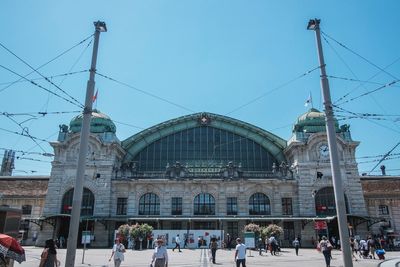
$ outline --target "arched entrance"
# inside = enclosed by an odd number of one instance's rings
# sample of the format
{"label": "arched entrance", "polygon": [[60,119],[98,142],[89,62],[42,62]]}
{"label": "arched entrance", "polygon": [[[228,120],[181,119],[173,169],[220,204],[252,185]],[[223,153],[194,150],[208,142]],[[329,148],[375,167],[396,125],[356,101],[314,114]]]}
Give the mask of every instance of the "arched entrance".
{"label": "arched entrance", "polygon": [[[94,210],[94,202],[95,200],[94,195],[88,188],[84,188],[82,197],[81,212],[81,218],[79,228],[77,245],[80,246],[82,245],[82,231],[90,231],[93,235],[94,227],[94,221],[92,218]],[[72,209],[72,205],[74,189],[72,188],[64,194],[62,201],[61,210],[61,214],[58,219],[57,235],[56,236],[60,243],[65,249],[69,232],[70,220],[70,216]]]}
{"label": "arched entrance", "polygon": [[[338,224],[336,216],[337,214],[336,210],[336,206],[334,192],[334,187],[325,187],[318,190],[315,196],[315,205],[316,215],[322,218],[326,218],[330,216],[334,216],[333,220],[327,220],[327,229],[320,229],[316,230],[316,235],[320,237],[324,236],[331,237],[335,237],[336,241],[339,237]],[[347,215],[349,212],[349,208],[348,201],[346,195],[344,195],[345,201],[346,211]]]}

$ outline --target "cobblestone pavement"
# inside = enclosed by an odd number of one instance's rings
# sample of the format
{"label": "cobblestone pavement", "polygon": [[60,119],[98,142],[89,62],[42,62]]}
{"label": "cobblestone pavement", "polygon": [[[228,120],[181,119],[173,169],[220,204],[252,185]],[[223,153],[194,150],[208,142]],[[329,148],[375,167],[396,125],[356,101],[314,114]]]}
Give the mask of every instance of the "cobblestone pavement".
{"label": "cobblestone pavement", "polygon": [[[257,251],[248,252],[246,263],[247,267],[257,267],[262,266],[275,267],[287,267],[291,266],[302,267],[325,267],[323,256],[314,249],[300,249],[299,256],[296,256],[293,249],[284,249],[279,257],[264,253],[261,257]],[[169,259],[169,267],[234,267],[234,250],[217,250],[216,264],[211,263],[209,254],[207,249],[190,250],[186,249],[182,250],[184,252],[173,251],[168,249]],[[101,267],[105,266],[113,267],[113,262],[108,262],[111,253],[111,249],[89,249],[85,251],[85,255],[84,264],[82,264],[82,259],[83,249],[78,249],[76,255],[76,262],[75,266],[88,267]],[[152,250],[134,251],[130,250],[125,253],[125,260],[120,267],[126,267],[130,266],[139,267],[148,267],[151,261]],[[369,267],[376,266],[385,267],[400,266],[400,252],[387,252],[385,261],[370,259],[358,259],[358,261],[354,261],[354,267]],[[27,261],[21,264],[15,263],[15,267],[35,267],[39,266],[39,260],[42,248],[30,247],[25,247]],[[333,259],[331,263],[331,267],[336,267],[343,266],[341,252],[339,251],[332,251]],[[58,249],[58,258],[61,262],[61,266],[63,267],[65,263],[66,249]]]}

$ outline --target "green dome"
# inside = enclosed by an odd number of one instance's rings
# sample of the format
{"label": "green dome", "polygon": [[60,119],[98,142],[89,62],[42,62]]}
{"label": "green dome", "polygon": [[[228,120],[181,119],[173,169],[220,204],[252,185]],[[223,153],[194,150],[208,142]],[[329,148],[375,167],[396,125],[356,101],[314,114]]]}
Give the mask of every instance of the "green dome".
{"label": "green dome", "polygon": [[[309,133],[324,132],[326,131],[325,120],[325,114],[314,108],[311,108],[310,110],[298,117],[297,121],[294,126],[293,128],[293,132],[305,132]],[[336,119],[335,120],[335,128],[338,133],[339,130],[339,125]]]}
{"label": "green dome", "polygon": [[[116,131],[116,127],[112,120],[106,115],[95,109],[92,112],[91,125],[90,129],[91,133],[99,133],[110,132],[115,133]],[[74,133],[80,132],[81,131],[82,119],[82,114],[79,114],[79,115],[73,118],[70,123],[70,131]]]}

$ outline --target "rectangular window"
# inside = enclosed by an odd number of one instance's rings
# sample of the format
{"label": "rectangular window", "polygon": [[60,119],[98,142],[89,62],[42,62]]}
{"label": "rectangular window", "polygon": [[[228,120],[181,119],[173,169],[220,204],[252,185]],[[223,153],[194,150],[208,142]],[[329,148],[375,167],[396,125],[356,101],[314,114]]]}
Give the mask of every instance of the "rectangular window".
{"label": "rectangular window", "polygon": [[31,215],[32,210],[32,206],[30,205],[23,205],[22,208],[22,214],[25,215]]}
{"label": "rectangular window", "polygon": [[127,215],[127,198],[118,198],[117,201],[117,211],[116,215]]}
{"label": "rectangular window", "polygon": [[237,215],[237,210],[238,212],[237,205],[237,198],[235,197],[228,197],[227,200],[227,215]]}
{"label": "rectangular window", "polygon": [[173,197],[172,200],[171,215],[182,215],[182,198],[180,197]]}
{"label": "rectangular window", "polygon": [[378,210],[378,214],[381,215],[389,215],[389,209],[387,205],[379,205]]}
{"label": "rectangular window", "polygon": [[292,198],[282,198],[282,215],[293,215],[292,202]]}

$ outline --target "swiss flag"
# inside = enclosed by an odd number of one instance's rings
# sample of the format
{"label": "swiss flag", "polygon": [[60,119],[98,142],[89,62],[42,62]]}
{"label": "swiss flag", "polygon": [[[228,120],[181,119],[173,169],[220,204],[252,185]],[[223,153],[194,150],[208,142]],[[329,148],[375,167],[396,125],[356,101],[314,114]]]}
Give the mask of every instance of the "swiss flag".
{"label": "swiss flag", "polygon": [[98,89],[92,99],[93,104],[97,99],[98,93]]}

